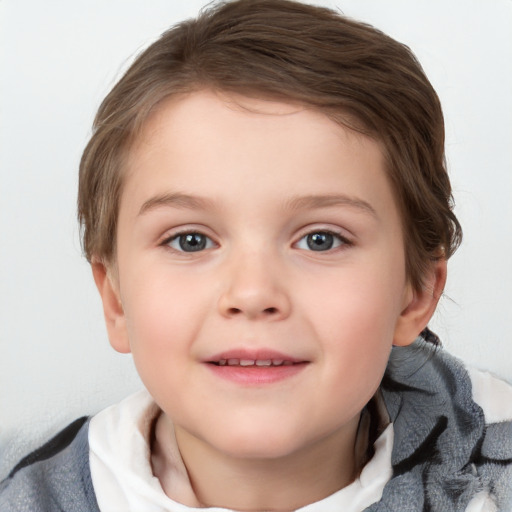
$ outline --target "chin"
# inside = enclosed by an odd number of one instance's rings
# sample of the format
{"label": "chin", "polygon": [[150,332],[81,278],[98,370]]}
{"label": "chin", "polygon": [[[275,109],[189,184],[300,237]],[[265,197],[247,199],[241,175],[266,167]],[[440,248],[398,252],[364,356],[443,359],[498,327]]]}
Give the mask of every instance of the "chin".
{"label": "chin", "polygon": [[303,429],[291,428],[284,428],[283,424],[275,423],[256,424],[252,421],[252,424],[238,424],[236,429],[231,428],[225,429],[217,435],[210,431],[206,441],[217,450],[231,457],[242,459],[276,459],[289,456],[299,451],[313,441],[305,438]]}
{"label": "chin", "polygon": [[268,460],[285,458],[292,455],[297,452],[299,448],[296,443],[292,443],[288,440],[278,441],[278,440],[262,443],[260,438],[257,442],[253,439],[241,439],[233,442],[228,446],[223,446],[222,452],[226,455],[237,459],[256,460]]}

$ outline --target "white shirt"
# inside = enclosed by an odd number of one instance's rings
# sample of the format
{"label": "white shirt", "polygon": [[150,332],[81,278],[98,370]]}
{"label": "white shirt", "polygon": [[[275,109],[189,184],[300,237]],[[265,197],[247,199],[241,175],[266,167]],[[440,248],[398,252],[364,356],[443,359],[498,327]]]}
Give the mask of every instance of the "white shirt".
{"label": "white shirt", "polygon": [[[102,411],[92,418],[89,429],[90,462],[91,474],[97,500],[101,512],[189,512],[205,510],[184,505],[179,502],[198,503],[177,446],[173,450],[173,500],[165,494],[159,481],[152,473],[149,442],[151,425],[159,410],[149,393],[144,390],[129,397],[121,402]],[[392,476],[391,457],[393,442],[393,428],[390,423],[375,443],[375,454],[362,470],[359,477],[349,485],[322,500],[301,508],[299,512],[359,512],[381,499],[383,488]],[[212,512],[226,512],[227,508],[208,508]]]}

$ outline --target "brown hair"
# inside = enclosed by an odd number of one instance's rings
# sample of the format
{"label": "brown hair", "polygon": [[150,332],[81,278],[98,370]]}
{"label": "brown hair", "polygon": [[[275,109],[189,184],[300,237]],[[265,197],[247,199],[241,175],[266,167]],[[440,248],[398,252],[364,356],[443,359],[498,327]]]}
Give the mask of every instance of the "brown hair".
{"label": "brown hair", "polygon": [[444,122],[439,99],[416,59],[409,49],[371,26],[351,20],[331,10],[287,0],[239,0],[217,4],[201,12],[197,19],[185,21],[171,28],[141,54],[101,104],[95,120],[93,134],[83,154],[80,166],[78,209],[82,230],[84,251],[89,261],[94,256],[106,262],[115,261],[116,224],[123,181],[123,163],[147,116],[169,95],[208,88],[248,95],[299,102],[321,111],[337,122],[370,136],[382,143],[387,161],[388,173],[402,217],[406,254],[406,271],[414,287],[419,290],[426,271],[433,260],[440,257],[449,258],[461,241],[461,228],[453,212],[451,189],[444,158]]}

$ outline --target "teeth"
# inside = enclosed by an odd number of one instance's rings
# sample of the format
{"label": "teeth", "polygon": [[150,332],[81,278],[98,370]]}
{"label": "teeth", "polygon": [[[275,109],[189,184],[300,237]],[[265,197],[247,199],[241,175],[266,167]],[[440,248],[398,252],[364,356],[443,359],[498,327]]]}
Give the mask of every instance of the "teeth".
{"label": "teeth", "polygon": [[241,359],[233,358],[229,359],[222,359],[218,361],[218,366],[234,366],[249,367],[254,366],[259,367],[282,366],[280,365],[289,366],[295,364],[291,361],[279,359],[271,360],[272,359],[264,360]]}

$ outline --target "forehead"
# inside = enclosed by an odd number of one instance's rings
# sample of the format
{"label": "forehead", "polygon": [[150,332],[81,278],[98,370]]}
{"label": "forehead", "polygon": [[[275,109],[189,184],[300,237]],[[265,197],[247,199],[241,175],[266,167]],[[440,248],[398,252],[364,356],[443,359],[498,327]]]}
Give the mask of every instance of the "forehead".
{"label": "forehead", "polygon": [[[162,143],[179,147],[186,151],[190,149],[192,140],[196,149],[203,143],[202,149],[212,150],[216,146],[221,152],[227,144],[235,148],[251,138],[251,145],[257,146],[258,142],[270,151],[274,145],[282,144],[282,138],[261,136],[266,134],[281,135],[285,129],[287,138],[300,138],[311,145],[316,144],[329,133],[330,138],[339,138],[348,135],[327,117],[311,107],[292,101],[287,102],[271,100],[220,91],[203,90],[197,92],[175,95],[161,102],[146,121],[132,148],[135,159],[142,157],[144,153]],[[215,129],[222,126],[222,134]],[[355,141],[358,137],[354,131],[353,136]],[[216,145],[209,146],[212,141]]]}
{"label": "forehead", "polygon": [[202,195],[240,198],[240,188],[244,191],[243,196],[254,195],[270,180],[272,185],[267,193],[284,198],[300,195],[329,193],[333,180],[343,177],[342,187],[347,187],[353,194],[365,196],[378,204],[381,199],[387,200],[390,192],[384,167],[384,159],[380,144],[372,139],[343,127],[318,111],[296,103],[266,100],[210,91],[201,91],[168,99],[151,115],[131,150],[127,165],[122,203],[128,194],[140,204],[166,187],[182,193],[192,189]]}

